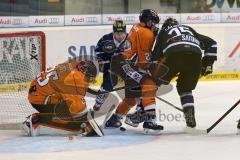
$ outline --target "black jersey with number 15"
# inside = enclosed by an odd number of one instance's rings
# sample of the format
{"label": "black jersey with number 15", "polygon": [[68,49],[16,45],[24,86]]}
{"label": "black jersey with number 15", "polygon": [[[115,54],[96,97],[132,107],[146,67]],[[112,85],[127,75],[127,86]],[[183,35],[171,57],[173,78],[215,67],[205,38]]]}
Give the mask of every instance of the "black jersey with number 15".
{"label": "black jersey with number 15", "polygon": [[[177,53],[183,53],[190,52],[198,54],[202,54],[202,50],[213,53],[216,53],[215,49],[211,48],[216,45],[216,42],[212,39],[206,36],[200,34],[195,31],[195,30],[188,26],[182,25],[174,25],[168,27],[161,30],[157,38],[157,41],[153,51],[153,60],[158,60],[160,56],[161,57],[166,54]],[[214,60],[215,56],[217,55],[212,55]]]}

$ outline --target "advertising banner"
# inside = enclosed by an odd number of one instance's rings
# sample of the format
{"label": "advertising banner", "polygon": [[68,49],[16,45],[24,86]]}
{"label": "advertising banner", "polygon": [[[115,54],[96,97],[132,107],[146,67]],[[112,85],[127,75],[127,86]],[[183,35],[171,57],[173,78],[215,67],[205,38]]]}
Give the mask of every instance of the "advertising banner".
{"label": "advertising banner", "polygon": [[74,25],[72,26],[77,25],[98,25],[102,23],[102,16],[100,15],[66,15],[65,18],[65,25]]}
{"label": "advertising banner", "polygon": [[219,23],[221,21],[221,17],[219,13],[184,13],[186,14],[181,14],[181,23],[189,24],[196,23],[194,24],[201,23]]}
{"label": "advertising banner", "polygon": [[6,17],[8,16],[2,17],[4,16],[0,17],[0,28],[15,27],[27,27],[28,25],[28,19],[27,15],[25,18],[25,16],[11,17],[13,16],[9,17],[11,16]]}
{"label": "advertising banner", "polygon": [[139,22],[139,14],[103,14],[102,20],[103,24],[114,24],[112,23],[116,20],[121,20],[125,21],[126,24],[133,24],[137,22],[138,20]]}
{"label": "advertising banner", "polygon": [[238,0],[205,0],[205,7],[210,8],[213,13],[215,12],[216,13],[222,12],[222,13],[226,12],[224,13],[235,12],[239,12],[240,8],[240,1]]}
{"label": "advertising banner", "polygon": [[29,26],[64,26],[64,16],[30,16],[29,19]]}
{"label": "advertising banner", "polygon": [[221,22],[230,23],[240,23],[240,13],[222,13]]}

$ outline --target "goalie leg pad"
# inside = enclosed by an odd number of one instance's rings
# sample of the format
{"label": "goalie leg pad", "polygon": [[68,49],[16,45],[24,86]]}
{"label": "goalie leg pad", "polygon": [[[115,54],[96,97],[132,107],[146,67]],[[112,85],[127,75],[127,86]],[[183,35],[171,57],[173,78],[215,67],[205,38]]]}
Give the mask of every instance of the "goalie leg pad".
{"label": "goalie leg pad", "polygon": [[97,124],[92,117],[90,112],[86,112],[88,113],[84,115],[80,118],[74,120],[72,117],[65,117],[67,116],[62,117],[58,115],[58,116],[54,113],[37,113],[27,117],[27,119],[23,124],[23,128],[25,132],[28,136],[36,136],[45,134],[50,135],[59,135],[65,134],[63,135],[75,134],[79,134],[85,136],[92,136],[96,135],[103,136],[103,134]]}

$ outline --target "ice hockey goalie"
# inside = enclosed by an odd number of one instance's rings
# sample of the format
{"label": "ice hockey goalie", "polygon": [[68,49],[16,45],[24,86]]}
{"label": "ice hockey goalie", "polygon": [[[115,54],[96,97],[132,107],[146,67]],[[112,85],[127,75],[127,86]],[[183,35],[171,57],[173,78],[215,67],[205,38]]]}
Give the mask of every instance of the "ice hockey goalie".
{"label": "ice hockey goalie", "polygon": [[70,62],[66,62],[58,65],[53,69],[48,70],[43,72],[36,77],[32,82],[30,86],[28,98],[33,108],[35,108],[39,113],[31,114],[24,123],[24,127],[28,135],[32,136],[36,136],[42,133],[40,127],[48,128],[49,130],[60,131],[64,131],[72,133],[78,133],[85,136],[95,136],[93,135],[103,136],[102,132],[93,118],[91,114],[88,110],[84,99],[90,82],[94,82],[97,74],[97,69],[93,62],[89,61],[83,61],[71,60]]}

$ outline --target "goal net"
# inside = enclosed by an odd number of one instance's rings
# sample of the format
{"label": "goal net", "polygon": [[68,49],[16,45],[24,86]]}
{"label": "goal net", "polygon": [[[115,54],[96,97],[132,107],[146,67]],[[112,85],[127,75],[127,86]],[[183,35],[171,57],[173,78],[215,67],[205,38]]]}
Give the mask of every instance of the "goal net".
{"label": "goal net", "polygon": [[35,112],[29,103],[27,98],[29,85],[33,78],[43,70],[45,70],[45,36],[43,32],[22,32],[18,33],[8,33],[0,34],[0,128],[14,128],[24,121],[26,116],[30,115],[31,113]]}

